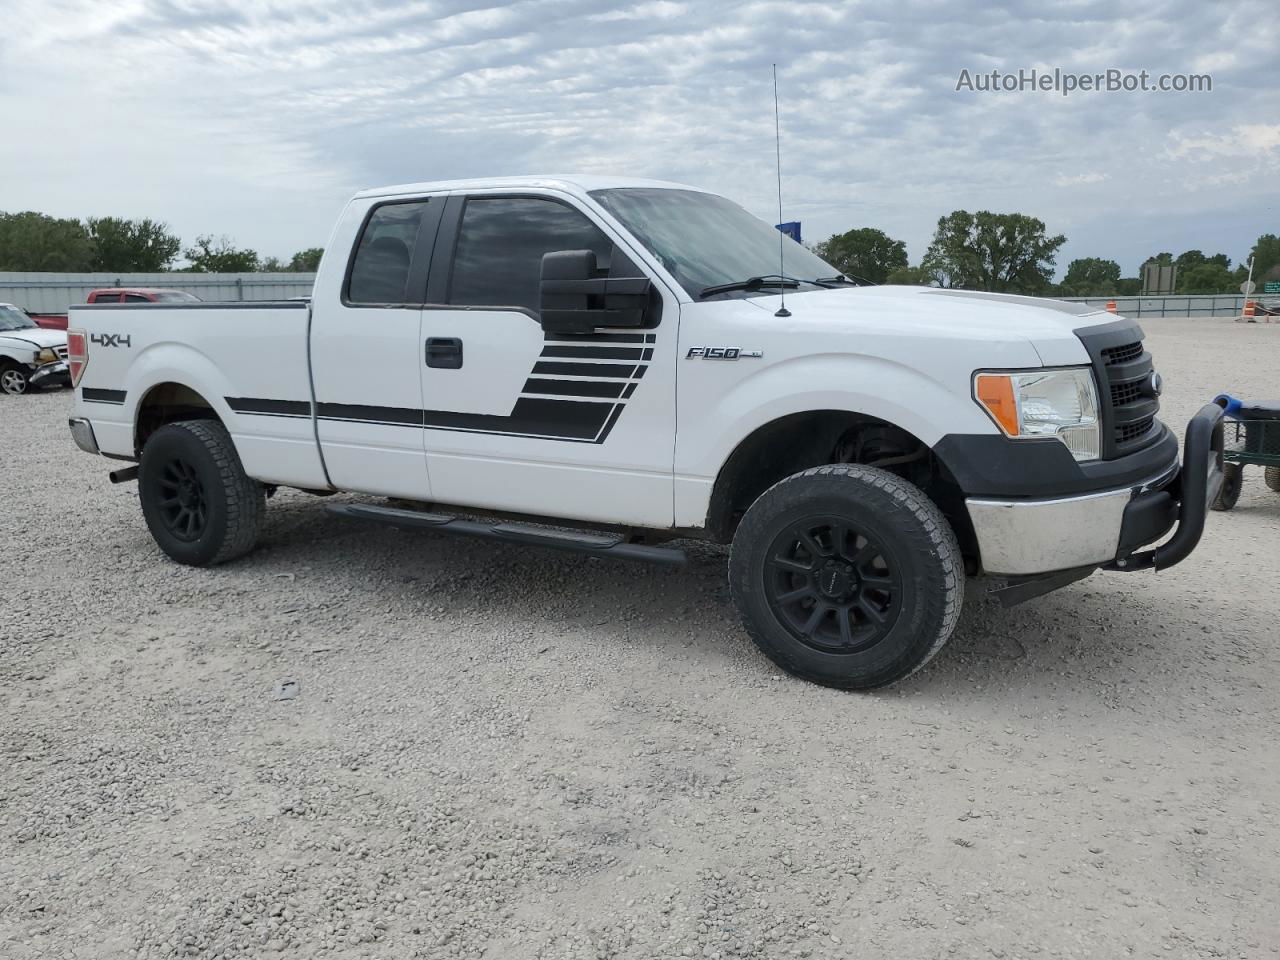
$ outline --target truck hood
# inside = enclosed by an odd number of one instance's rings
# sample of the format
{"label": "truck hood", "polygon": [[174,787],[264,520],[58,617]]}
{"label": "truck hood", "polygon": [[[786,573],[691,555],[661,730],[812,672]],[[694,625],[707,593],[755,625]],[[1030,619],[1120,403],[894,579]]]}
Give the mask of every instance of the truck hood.
{"label": "truck hood", "polygon": [[67,345],[67,335],[65,331],[53,330],[38,327],[11,331],[0,331],[0,341],[18,341],[25,345],[30,345],[36,348],[63,346]]}
{"label": "truck hood", "polygon": [[[925,337],[938,340],[966,340],[1007,343],[1029,342],[1045,365],[1065,365],[1089,363],[1088,355],[1074,331],[1081,328],[1117,321],[1117,315],[1083,304],[1035,297],[911,286],[871,286],[790,293],[785,298],[793,317],[785,323],[804,329],[857,326],[861,330]],[[773,313],[782,299],[777,296],[753,298],[752,303]]]}

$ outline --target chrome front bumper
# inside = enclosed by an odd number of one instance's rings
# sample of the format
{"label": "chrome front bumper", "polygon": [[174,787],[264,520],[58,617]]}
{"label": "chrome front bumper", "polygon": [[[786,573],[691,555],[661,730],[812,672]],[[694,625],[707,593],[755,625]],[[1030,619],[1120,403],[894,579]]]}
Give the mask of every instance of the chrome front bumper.
{"label": "chrome front bumper", "polygon": [[[1070,497],[1035,500],[968,498],[966,503],[978,543],[983,571],[991,574],[1016,577],[1101,566],[1119,570],[1164,569],[1181,561],[1197,546],[1203,530],[1207,507],[1217,494],[1222,481],[1222,407],[1208,403],[1188,422],[1181,466],[1141,484]],[[1138,553],[1136,549],[1161,538],[1177,525],[1174,535],[1157,549]]]}
{"label": "chrome front bumper", "polygon": [[1086,495],[1047,500],[1018,500],[968,499],[966,503],[977,538],[984,571],[996,575],[1030,575],[1110,562],[1118,555],[1125,510],[1136,493],[1128,487]]}

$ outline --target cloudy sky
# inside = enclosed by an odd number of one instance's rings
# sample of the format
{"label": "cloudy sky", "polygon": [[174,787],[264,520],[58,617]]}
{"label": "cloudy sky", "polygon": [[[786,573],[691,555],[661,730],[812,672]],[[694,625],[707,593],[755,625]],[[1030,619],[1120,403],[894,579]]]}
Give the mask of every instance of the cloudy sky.
{"label": "cloudy sky", "polygon": [[[188,241],[198,233],[225,234],[270,256],[322,244],[347,194],[373,185],[470,176],[583,171],[673,179],[718,190],[774,221],[772,61],[780,65],[786,219],[802,219],[807,241],[855,226],[876,226],[907,242],[912,262],[919,261],[939,216],[956,208],[1030,212],[1070,238],[1058,265],[1089,254],[1117,259],[1129,275],[1150,252],[1196,247],[1240,259],[1260,232],[1280,232],[1280,22],[1274,0],[1226,2],[1011,2],[999,8],[981,0],[897,0],[893,3],[541,0],[495,5],[479,0],[315,0],[0,0],[5,16],[0,45],[0,210],[35,209],[62,216],[149,216],[166,221]],[[1210,93],[957,92],[959,74],[1032,69],[1091,73],[1108,70],[1212,74]]]}

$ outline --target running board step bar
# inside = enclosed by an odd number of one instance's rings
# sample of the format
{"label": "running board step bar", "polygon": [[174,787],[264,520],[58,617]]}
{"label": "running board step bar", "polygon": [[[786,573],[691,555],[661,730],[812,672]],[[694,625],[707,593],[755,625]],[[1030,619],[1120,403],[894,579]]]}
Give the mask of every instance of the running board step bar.
{"label": "running board step bar", "polygon": [[340,516],[386,523],[397,527],[434,530],[442,533],[552,548],[606,557],[680,566],[687,564],[687,557],[682,550],[627,542],[625,537],[619,534],[570,532],[508,522],[472,520],[439,514],[372,505],[342,503],[328,505],[327,510]]}

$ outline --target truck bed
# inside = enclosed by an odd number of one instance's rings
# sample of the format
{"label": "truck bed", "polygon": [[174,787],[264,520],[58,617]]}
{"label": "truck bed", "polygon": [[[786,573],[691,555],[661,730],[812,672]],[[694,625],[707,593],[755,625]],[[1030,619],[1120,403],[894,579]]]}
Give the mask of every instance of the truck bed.
{"label": "truck bed", "polygon": [[[102,453],[133,460],[137,452],[134,431],[139,405],[163,397],[165,384],[185,384],[217,413],[233,437],[247,473],[265,482],[307,487],[324,487],[326,483],[311,417],[281,416],[269,399],[312,397],[307,357],[309,304],[301,300],[241,303],[183,303],[72,305],[69,314],[69,330],[85,332],[89,359],[74,396],[75,416],[89,418]],[[312,403],[303,401],[307,413]]]}

